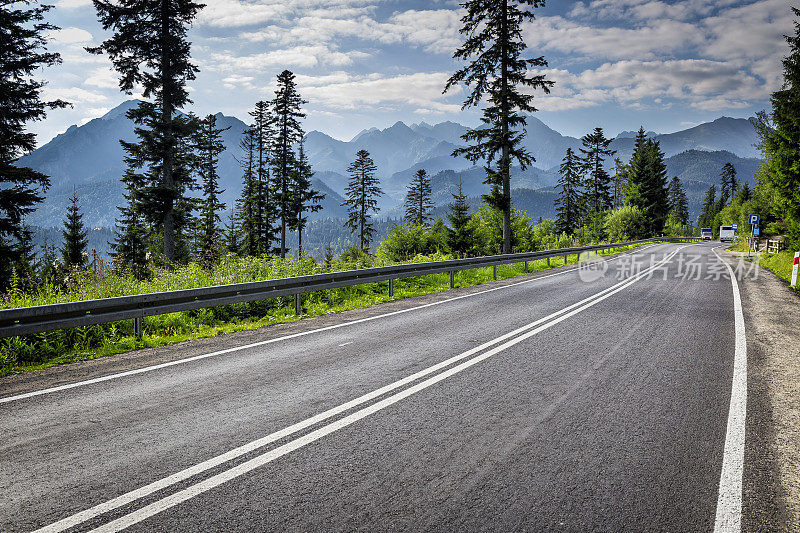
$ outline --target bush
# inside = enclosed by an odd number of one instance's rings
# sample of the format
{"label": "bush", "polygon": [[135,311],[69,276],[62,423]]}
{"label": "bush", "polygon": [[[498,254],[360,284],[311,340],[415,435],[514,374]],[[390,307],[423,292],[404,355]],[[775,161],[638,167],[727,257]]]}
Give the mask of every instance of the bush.
{"label": "bush", "polygon": [[635,206],[625,206],[610,213],[605,221],[605,228],[608,238],[611,242],[623,242],[637,239],[642,237],[645,227],[645,219],[641,210]]}
{"label": "bush", "polygon": [[387,238],[378,246],[377,255],[379,261],[389,263],[406,262],[418,255],[428,255],[433,253],[446,251],[446,231],[440,219],[434,226],[430,228],[420,224],[410,223],[404,225],[394,224]]}
{"label": "bush", "polygon": [[[502,252],[502,213],[482,204],[479,211],[471,215],[468,226],[473,238],[473,243],[470,249],[470,255],[477,256],[494,255]],[[533,239],[532,229],[528,219],[523,212],[512,208],[511,215],[512,243],[511,241],[512,252],[529,251]]]}

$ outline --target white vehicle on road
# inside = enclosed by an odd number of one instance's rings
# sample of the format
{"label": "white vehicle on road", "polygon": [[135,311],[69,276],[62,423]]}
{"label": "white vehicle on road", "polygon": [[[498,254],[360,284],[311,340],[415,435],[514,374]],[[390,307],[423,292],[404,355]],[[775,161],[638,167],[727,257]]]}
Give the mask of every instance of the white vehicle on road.
{"label": "white vehicle on road", "polygon": [[732,226],[728,225],[720,226],[719,239],[722,242],[733,242],[735,238],[735,232]]}
{"label": "white vehicle on road", "polygon": [[701,228],[700,233],[701,239],[706,240],[712,240],[713,236],[711,228]]}

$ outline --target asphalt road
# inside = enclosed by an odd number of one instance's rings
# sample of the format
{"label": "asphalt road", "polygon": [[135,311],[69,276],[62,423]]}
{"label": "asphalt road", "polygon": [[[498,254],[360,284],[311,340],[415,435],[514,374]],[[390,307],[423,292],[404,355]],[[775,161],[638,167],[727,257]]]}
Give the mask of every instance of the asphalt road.
{"label": "asphalt road", "polygon": [[[0,390],[0,530],[99,531],[387,531],[714,531],[732,391],[736,329],[732,283],[710,245],[663,244],[611,259],[604,275],[568,269],[488,290],[449,293],[432,304],[316,331],[317,319],[302,320],[302,335],[145,372],[27,397]],[[700,279],[684,276],[689,255],[702,267]],[[653,275],[631,276],[660,262]]]}

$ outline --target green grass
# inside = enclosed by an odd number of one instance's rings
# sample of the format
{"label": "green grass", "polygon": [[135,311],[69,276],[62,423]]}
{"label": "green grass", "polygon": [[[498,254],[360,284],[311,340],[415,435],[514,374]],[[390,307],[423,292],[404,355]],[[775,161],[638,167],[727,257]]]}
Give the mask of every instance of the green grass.
{"label": "green grass", "polygon": [[[88,360],[141,348],[167,345],[187,340],[258,328],[274,324],[292,322],[304,317],[319,316],[368,306],[383,302],[428,294],[449,289],[450,285],[449,274],[436,274],[395,280],[393,298],[388,297],[388,283],[374,283],[321,291],[303,295],[303,316],[295,315],[293,297],[286,297],[148,317],[143,320],[143,339],[136,340],[131,320],[0,340],[0,375],[30,371],[75,361]],[[87,274],[75,273],[67,285],[67,290],[60,290],[54,286],[42,287],[30,294],[14,289],[3,298],[0,307],[12,308],[91,299],[279,278],[378,265],[375,261],[358,264],[336,261],[327,267],[310,259],[241,258],[230,256],[211,269],[206,270],[192,264],[172,272],[159,272],[150,280],[141,282],[128,275],[113,274],[99,280]],[[479,285],[493,280],[492,267],[459,271],[455,275],[455,287]],[[497,279],[504,279],[524,274],[523,263],[497,266]],[[537,272],[548,268],[546,260],[529,261],[529,272]],[[442,260],[448,256],[437,255],[430,257],[417,256],[412,262]],[[551,258],[550,269],[565,265],[563,257]],[[602,254],[607,255],[640,246],[635,245]],[[576,263],[576,255],[568,257],[568,264]]]}
{"label": "green grass", "polygon": [[[786,281],[790,283],[794,257],[794,252],[790,251],[782,251],[775,254],[765,253],[761,254],[759,261],[759,265],[774,273]],[[797,286],[794,290],[798,290]]]}

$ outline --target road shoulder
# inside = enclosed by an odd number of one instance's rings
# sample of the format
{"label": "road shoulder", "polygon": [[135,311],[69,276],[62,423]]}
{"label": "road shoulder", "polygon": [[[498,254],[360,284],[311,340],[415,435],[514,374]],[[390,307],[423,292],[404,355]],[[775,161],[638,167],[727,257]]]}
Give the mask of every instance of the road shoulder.
{"label": "road shoulder", "polygon": [[[800,313],[800,298],[779,277],[761,268],[755,275],[748,273],[740,278],[740,288],[746,327],[748,359],[748,387],[743,492],[743,531],[800,531],[800,414],[800,329],[797,324]],[[726,252],[723,256],[733,266],[739,264],[741,258]]]}

